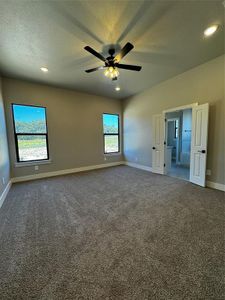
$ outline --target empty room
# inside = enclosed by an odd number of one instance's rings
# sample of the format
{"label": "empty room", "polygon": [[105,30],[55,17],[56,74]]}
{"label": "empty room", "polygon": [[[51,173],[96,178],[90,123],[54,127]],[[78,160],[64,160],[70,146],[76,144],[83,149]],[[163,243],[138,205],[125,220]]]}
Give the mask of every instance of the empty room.
{"label": "empty room", "polygon": [[0,299],[93,300],[179,300],[184,299],[225,300],[225,266],[224,262],[225,208],[225,0],[70,0],[0,0]]}

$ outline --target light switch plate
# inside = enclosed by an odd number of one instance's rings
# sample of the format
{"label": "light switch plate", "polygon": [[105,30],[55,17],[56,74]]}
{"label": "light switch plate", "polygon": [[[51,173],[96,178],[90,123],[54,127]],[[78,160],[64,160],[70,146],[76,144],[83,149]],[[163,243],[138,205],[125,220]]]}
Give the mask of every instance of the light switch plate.
{"label": "light switch plate", "polygon": [[209,176],[211,175],[211,170],[207,169],[206,171],[206,175]]}

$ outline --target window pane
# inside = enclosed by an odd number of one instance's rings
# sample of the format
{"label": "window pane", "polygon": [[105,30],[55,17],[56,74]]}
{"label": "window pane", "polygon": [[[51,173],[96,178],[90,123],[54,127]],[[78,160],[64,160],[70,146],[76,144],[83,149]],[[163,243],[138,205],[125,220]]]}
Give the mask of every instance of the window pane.
{"label": "window pane", "polygon": [[119,139],[118,135],[106,135],[104,136],[105,142],[105,153],[119,152]]}
{"label": "window pane", "polygon": [[104,114],[103,115],[103,121],[104,133],[120,133],[118,132],[119,130],[118,125],[119,117],[118,115]]}
{"label": "window pane", "polygon": [[22,105],[17,105],[13,104],[13,112],[14,116],[15,126],[16,133],[47,133],[46,124],[45,108],[41,107],[28,106]]}
{"label": "window pane", "polygon": [[19,161],[26,161],[39,160],[48,159],[47,151],[47,147],[46,136],[40,135],[31,136],[33,135],[26,136],[24,135],[18,135],[17,137],[18,141]]}

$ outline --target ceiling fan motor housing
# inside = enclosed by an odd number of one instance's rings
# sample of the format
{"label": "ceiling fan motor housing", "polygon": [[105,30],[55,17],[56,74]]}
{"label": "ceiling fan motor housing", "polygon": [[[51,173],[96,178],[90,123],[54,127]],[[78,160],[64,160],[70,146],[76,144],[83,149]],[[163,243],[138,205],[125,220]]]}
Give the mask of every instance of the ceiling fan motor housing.
{"label": "ceiling fan motor housing", "polygon": [[113,56],[115,53],[115,49],[111,48],[112,49],[108,49],[110,50],[108,51],[111,57],[113,57]]}

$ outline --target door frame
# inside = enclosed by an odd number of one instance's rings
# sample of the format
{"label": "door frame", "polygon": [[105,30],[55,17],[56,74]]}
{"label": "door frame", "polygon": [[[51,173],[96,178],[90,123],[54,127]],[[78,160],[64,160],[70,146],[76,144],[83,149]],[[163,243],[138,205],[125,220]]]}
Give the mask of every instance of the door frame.
{"label": "door frame", "polygon": [[[165,121],[164,132],[164,157],[163,155],[164,161],[164,165],[165,167],[166,155],[167,138],[166,134],[167,134],[166,114],[166,113],[179,111],[181,110],[192,109],[197,106],[198,106],[198,102],[197,102],[177,107],[168,109],[167,110],[163,110],[162,114]],[[167,169],[168,168],[164,167],[163,174],[166,175],[167,173]]]}

